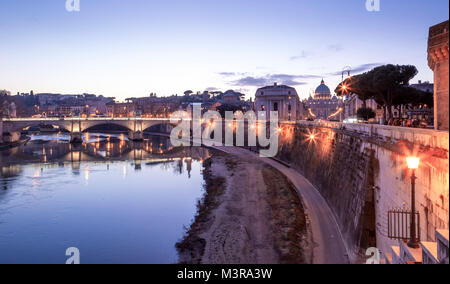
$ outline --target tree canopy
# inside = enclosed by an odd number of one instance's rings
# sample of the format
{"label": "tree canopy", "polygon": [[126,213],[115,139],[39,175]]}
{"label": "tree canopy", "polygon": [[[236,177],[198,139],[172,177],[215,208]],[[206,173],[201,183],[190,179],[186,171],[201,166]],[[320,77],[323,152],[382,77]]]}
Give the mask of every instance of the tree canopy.
{"label": "tree canopy", "polygon": [[366,101],[375,97],[376,93],[374,92],[372,82],[367,72],[363,74],[354,76],[348,78],[343,82],[339,84],[335,91],[338,96],[341,96],[357,94],[359,98],[363,101],[364,107],[366,106]]}
{"label": "tree canopy", "polygon": [[376,114],[374,110],[370,108],[366,108],[364,107],[359,109],[358,109],[357,113],[357,117],[362,120],[367,121],[376,117]]}
{"label": "tree canopy", "polygon": [[366,101],[373,98],[379,105],[384,106],[388,113],[385,112],[385,117],[393,118],[392,108],[404,105],[417,106],[421,106],[425,105],[429,106],[433,106],[433,94],[427,93],[409,86],[409,82],[417,75],[418,71],[416,67],[411,65],[393,65],[391,64],[377,67],[370,71],[353,77],[348,78],[337,86],[335,93],[341,96],[356,94],[364,103],[363,108],[366,108]]}
{"label": "tree canopy", "polygon": [[9,91],[5,90],[0,90],[0,96],[10,96],[11,93]]}
{"label": "tree canopy", "polygon": [[228,104],[222,104],[221,106],[217,107],[217,111],[221,114],[222,117],[225,117],[226,112],[231,112],[236,113],[234,112],[240,111],[244,112],[243,108],[239,106]]}

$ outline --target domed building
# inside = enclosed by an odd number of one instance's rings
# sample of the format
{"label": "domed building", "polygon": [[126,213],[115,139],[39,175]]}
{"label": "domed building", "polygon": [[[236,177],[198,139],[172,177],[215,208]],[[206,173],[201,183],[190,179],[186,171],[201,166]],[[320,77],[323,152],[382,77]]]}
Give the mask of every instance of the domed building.
{"label": "domed building", "polygon": [[343,101],[332,94],[329,87],[326,85],[324,80],[322,80],[320,85],[315,89],[314,97],[310,96],[308,99],[303,102],[308,110],[308,114],[310,118],[314,119],[333,120],[341,120],[341,116],[339,112],[343,105]]}
{"label": "domed building", "polygon": [[328,86],[326,85],[325,84],[324,80],[322,80],[320,85],[316,88],[315,93],[314,99],[319,100],[328,100],[332,99],[331,92]]}

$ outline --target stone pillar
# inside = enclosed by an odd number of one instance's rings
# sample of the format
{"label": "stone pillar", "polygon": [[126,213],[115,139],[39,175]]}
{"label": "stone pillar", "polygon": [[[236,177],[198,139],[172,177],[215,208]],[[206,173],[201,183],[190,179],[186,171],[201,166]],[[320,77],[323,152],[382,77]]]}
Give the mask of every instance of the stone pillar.
{"label": "stone pillar", "polygon": [[129,131],[129,136],[128,134],[129,140],[134,141],[142,141],[144,140],[143,133],[144,132],[138,131]]}
{"label": "stone pillar", "polygon": [[6,135],[3,135],[2,139],[4,143],[14,143],[19,141],[21,137],[21,133],[17,131],[13,132],[6,132]]}
{"label": "stone pillar", "polygon": [[134,129],[129,131],[128,137],[130,141],[138,141],[136,142],[142,141],[144,140],[143,131],[143,121],[141,120],[135,120],[134,123],[133,127],[130,129]]}
{"label": "stone pillar", "polygon": [[449,21],[447,21],[430,28],[428,47],[428,57],[429,67],[434,71],[434,109],[435,129],[447,131],[449,130]]}
{"label": "stone pillar", "polygon": [[70,135],[70,143],[75,144],[79,144],[83,142],[82,137],[82,133],[80,132],[72,132]]}

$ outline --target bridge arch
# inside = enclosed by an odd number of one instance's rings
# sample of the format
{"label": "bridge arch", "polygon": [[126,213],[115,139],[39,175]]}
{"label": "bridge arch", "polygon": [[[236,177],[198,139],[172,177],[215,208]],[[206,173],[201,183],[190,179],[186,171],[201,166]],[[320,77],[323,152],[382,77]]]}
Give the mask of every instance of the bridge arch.
{"label": "bridge arch", "polygon": [[79,132],[84,132],[90,128],[102,125],[113,125],[128,129],[130,131],[139,132],[143,132],[143,131],[152,127],[156,125],[170,125],[170,120],[148,120],[128,119],[130,120],[125,119],[121,120],[112,119],[110,120],[85,120],[75,121],[75,123],[79,128]]}
{"label": "bridge arch", "polygon": [[145,124],[143,127],[142,131],[144,132],[163,133],[171,133],[169,132],[173,129],[174,125],[166,122],[158,122],[160,123]]}
{"label": "bridge arch", "polygon": [[[104,123],[100,123],[93,125],[82,126],[81,131],[82,133],[86,132],[110,130],[115,131],[121,131],[126,132],[133,131],[131,128],[125,125],[123,125],[119,123],[107,122],[102,122]],[[101,130],[96,130],[96,128],[101,128]],[[117,129],[112,129],[115,128]]]}

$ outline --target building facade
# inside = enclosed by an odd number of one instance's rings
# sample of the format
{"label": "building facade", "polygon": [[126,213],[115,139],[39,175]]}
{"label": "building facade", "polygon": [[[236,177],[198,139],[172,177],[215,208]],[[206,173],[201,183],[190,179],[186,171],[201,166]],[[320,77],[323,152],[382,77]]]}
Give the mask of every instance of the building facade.
{"label": "building facade", "polygon": [[137,109],[137,105],[136,105],[132,103],[109,103],[111,104],[107,104],[107,115],[108,117],[117,118],[124,118],[131,117],[140,116],[140,114]]}
{"label": "building facade", "polygon": [[222,95],[222,99],[224,104],[239,105],[243,100],[244,94],[239,93],[232,90],[228,90]]}
{"label": "building facade", "polygon": [[434,84],[429,82],[430,81],[424,81],[419,80],[418,83],[409,85],[411,86],[411,87],[424,92],[433,93],[434,91]]}
{"label": "building facade", "polygon": [[9,103],[9,102],[5,100],[3,103],[2,108],[2,116],[5,117],[12,118],[16,118],[17,116],[17,111],[16,106],[14,102]]}
{"label": "building facade", "polygon": [[323,79],[320,85],[315,89],[314,97],[310,96],[309,99],[305,100],[304,103],[308,111],[307,116],[312,119],[333,120],[337,120],[341,121],[343,118],[343,104],[342,100],[331,94],[329,87],[325,83]]}
{"label": "building facade", "polygon": [[255,112],[261,112],[259,111],[265,112],[266,119],[270,119],[270,112],[278,112],[279,120],[286,121],[295,121],[301,118],[302,115],[299,97],[295,88],[290,87],[285,85],[278,85],[276,82],[273,86],[269,86],[258,89],[256,93],[255,104]]}
{"label": "building facade", "polygon": [[429,34],[428,51],[428,57],[429,67],[434,71],[434,117],[436,130],[442,130],[449,131],[449,21],[447,21],[430,28]]}

